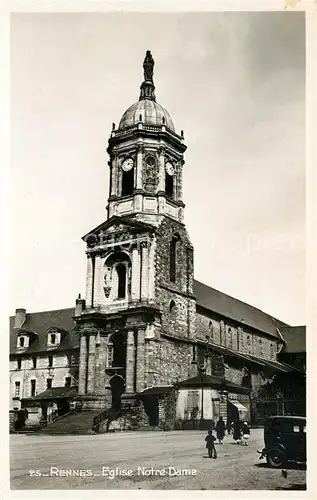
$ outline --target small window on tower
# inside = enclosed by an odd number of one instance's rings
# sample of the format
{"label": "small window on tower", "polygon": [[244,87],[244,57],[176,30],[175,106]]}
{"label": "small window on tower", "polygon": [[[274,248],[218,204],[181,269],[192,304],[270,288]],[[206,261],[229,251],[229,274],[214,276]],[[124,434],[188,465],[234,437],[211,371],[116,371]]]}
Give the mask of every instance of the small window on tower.
{"label": "small window on tower", "polygon": [[50,389],[52,386],[52,379],[48,378],[46,382],[47,382],[47,389]]}
{"label": "small window on tower", "polygon": [[20,337],[19,342],[19,347],[24,347],[25,340],[24,337]]}
{"label": "small window on tower", "polygon": [[165,165],[165,191],[167,196],[171,198],[173,198],[174,194],[174,176],[175,170],[174,165],[170,162],[172,161],[167,161]]}
{"label": "small window on tower", "polygon": [[174,283],[176,282],[176,270],[177,250],[177,246],[179,239],[178,235],[173,235],[172,239],[170,242],[170,281]]}
{"label": "small window on tower", "polygon": [[166,194],[169,198],[173,198],[174,191],[174,187],[173,176],[169,175],[166,171],[165,178]]}
{"label": "small window on tower", "polygon": [[133,194],[134,186],[134,163],[132,158],[128,158],[123,161],[122,166],[122,187],[121,192],[122,196],[128,196]]}
{"label": "small window on tower", "polygon": [[116,269],[118,277],[118,298],[125,298],[126,294],[126,266],[123,264],[117,264]]}

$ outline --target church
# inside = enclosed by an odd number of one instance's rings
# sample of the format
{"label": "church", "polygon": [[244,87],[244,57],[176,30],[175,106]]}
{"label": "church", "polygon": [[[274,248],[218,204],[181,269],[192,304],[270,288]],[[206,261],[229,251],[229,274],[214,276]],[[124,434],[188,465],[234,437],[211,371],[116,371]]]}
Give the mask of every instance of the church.
{"label": "church", "polygon": [[268,413],[293,412],[297,402],[299,410],[303,408],[303,397],[291,402],[286,398],[281,411],[283,385],[273,393],[274,380],[296,380],[301,388],[305,387],[305,366],[284,362],[280,356],[288,345],[282,331],[298,333],[301,356],[305,350],[305,327],[292,327],[252,306],[194,280],[194,248],[184,222],[183,177],[186,170],[184,156],[186,149],[183,131],[176,131],[170,113],[156,101],[154,78],[154,59],[148,50],[143,63],[144,79],[141,85],[139,100],[125,111],[117,127],[113,125],[107,148],[110,182],[106,219],[82,238],[86,245],[87,266],[85,298],[77,297],[75,308],[27,314],[21,307],[10,320],[10,374],[11,410],[27,409],[29,425],[44,424],[53,431],[55,425],[70,429],[75,421],[84,428],[100,432],[111,429],[156,428],[192,428],[198,421],[205,429],[221,415],[227,423],[238,418],[256,422]]}

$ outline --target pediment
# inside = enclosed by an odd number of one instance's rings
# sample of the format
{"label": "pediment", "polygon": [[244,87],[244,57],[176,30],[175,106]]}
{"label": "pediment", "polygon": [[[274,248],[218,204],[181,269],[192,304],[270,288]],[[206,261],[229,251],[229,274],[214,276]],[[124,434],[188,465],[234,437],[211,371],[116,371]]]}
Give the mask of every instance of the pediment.
{"label": "pediment", "polygon": [[124,218],[123,217],[113,216],[108,220],[101,224],[85,235],[82,239],[90,246],[94,246],[100,243],[105,243],[108,238],[111,239],[115,235],[120,237],[120,239],[124,239],[136,234],[152,233],[155,231],[155,227],[145,223]]}

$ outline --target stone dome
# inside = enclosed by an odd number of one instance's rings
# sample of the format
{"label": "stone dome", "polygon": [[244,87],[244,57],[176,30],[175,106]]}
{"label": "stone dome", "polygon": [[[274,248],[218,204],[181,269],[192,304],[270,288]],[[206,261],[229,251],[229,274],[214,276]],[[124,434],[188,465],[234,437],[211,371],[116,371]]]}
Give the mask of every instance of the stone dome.
{"label": "stone dome", "polygon": [[[168,129],[175,131],[174,125],[171,117],[167,110],[160,105],[154,100],[147,99],[142,99],[135,103],[126,110],[121,119],[119,125],[118,129],[121,130],[131,126],[136,125],[141,121],[144,125],[161,126],[165,124]],[[140,115],[142,118],[140,121]]]}

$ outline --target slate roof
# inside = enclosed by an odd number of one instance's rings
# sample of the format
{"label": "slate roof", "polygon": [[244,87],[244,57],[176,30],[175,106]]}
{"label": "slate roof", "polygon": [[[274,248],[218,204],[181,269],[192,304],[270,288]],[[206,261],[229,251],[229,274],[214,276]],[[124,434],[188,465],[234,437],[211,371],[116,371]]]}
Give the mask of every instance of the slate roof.
{"label": "slate roof", "polygon": [[283,347],[282,353],[306,353],[306,326],[288,326],[286,327],[279,327],[279,331],[280,331],[286,343]]}
{"label": "slate roof", "polygon": [[208,347],[212,350],[224,356],[238,358],[242,360],[247,362],[251,362],[259,366],[271,368],[284,372],[290,372],[295,371],[293,367],[283,363],[277,361],[269,360],[252,355],[235,351],[234,350],[211,342],[207,343],[206,341],[199,341],[198,339],[198,343]]}
{"label": "slate roof", "polygon": [[64,330],[67,332],[63,337],[61,344],[57,347],[48,350],[53,352],[71,349],[75,348],[79,348],[79,339],[78,334],[74,328],[75,324],[73,317],[75,313],[75,308],[69,308],[65,309],[62,309],[50,311],[46,311],[26,314],[26,320],[20,329],[14,329],[14,317],[10,317],[10,354],[15,354],[17,351],[16,347],[17,343],[17,332],[20,330],[24,330],[36,333],[35,339],[23,353],[29,354],[47,351],[47,336],[48,334],[47,329],[53,327]]}
{"label": "slate roof", "polygon": [[255,307],[208,286],[194,279],[194,294],[196,297],[197,305],[210,311],[231,319],[244,325],[251,327],[268,334],[276,338],[280,338],[280,337],[276,329],[276,327],[290,326]]}

